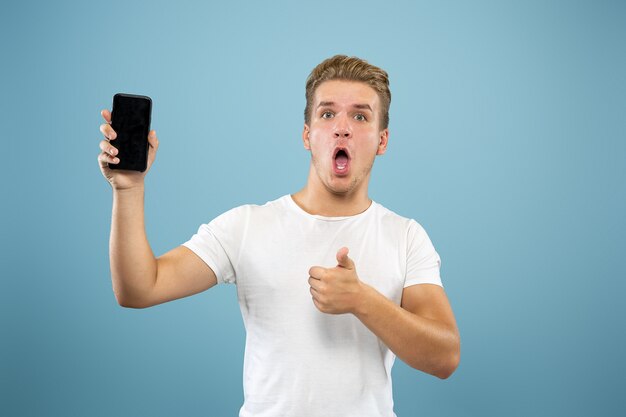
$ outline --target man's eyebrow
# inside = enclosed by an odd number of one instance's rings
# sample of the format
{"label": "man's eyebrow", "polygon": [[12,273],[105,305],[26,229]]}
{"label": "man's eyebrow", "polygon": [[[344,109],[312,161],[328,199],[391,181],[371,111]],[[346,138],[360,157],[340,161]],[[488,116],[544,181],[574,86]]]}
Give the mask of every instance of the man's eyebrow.
{"label": "man's eyebrow", "polygon": [[[373,112],[372,107],[368,104],[355,104],[351,107],[358,109],[367,109]],[[335,105],[335,103],[331,101],[323,101],[319,103],[317,107],[331,107]]]}
{"label": "man's eyebrow", "polygon": [[359,109],[367,109],[371,111],[373,111],[369,104],[357,104],[353,105],[353,107]]}

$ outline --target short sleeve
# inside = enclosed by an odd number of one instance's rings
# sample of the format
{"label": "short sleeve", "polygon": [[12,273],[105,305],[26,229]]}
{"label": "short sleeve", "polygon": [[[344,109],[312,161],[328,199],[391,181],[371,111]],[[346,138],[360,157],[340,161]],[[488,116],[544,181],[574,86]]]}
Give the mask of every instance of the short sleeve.
{"label": "short sleeve", "polygon": [[407,266],[404,286],[405,288],[412,285],[428,283],[443,286],[440,276],[440,272],[441,260],[424,228],[414,220],[410,220],[408,229],[407,244]]}
{"label": "short sleeve", "polygon": [[191,250],[196,254],[212,269],[216,276],[218,283],[236,283],[236,262],[238,258],[239,250],[241,243],[241,233],[245,219],[245,211],[240,208],[235,208],[224,213],[217,217],[207,224],[200,225],[197,232],[186,242],[181,244]]}

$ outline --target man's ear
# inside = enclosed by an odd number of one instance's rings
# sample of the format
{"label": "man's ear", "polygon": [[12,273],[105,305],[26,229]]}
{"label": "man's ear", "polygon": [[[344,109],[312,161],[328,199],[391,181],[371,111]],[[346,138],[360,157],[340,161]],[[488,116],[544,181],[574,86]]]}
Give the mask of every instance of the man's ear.
{"label": "man's ear", "polygon": [[302,138],[304,146],[305,149],[310,150],[309,136],[310,132],[308,125],[305,122],[302,135]]}
{"label": "man's ear", "polygon": [[386,151],[386,150],[388,143],[389,132],[387,128],[380,132],[379,143],[376,155],[383,155]]}

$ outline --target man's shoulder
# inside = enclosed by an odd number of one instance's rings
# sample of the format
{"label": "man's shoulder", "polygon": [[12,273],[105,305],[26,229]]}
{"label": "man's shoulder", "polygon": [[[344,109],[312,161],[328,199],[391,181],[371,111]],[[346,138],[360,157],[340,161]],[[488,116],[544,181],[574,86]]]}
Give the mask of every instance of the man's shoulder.
{"label": "man's shoulder", "polygon": [[410,233],[420,233],[425,232],[424,227],[415,218],[403,216],[379,203],[375,203],[377,206],[376,215],[378,220],[383,226],[391,229],[392,228]]}
{"label": "man's shoulder", "polygon": [[383,221],[390,222],[400,225],[406,226],[409,222],[416,221],[412,219],[399,214],[396,212],[384,206],[381,203],[375,202],[372,204],[376,204],[376,216]]}
{"label": "man's shoulder", "polygon": [[286,195],[276,199],[265,202],[267,203],[261,204],[249,203],[236,206],[225,212],[220,216],[226,216],[230,217],[243,216],[266,215],[283,211],[286,205],[286,199],[290,195]]}

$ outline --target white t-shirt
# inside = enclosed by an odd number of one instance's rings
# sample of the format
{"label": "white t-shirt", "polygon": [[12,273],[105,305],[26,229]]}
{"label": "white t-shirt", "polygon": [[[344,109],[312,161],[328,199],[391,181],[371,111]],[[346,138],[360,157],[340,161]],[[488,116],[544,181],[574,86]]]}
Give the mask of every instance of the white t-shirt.
{"label": "white t-shirt", "polygon": [[442,285],[439,273],[441,260],[424,229],[416,221],[402,217],[374,202],[364,212],[354,216],[330,217],[307,214],[287,195],[263,205],[246,205],[235,208],[200,226],[197,232],[184,245],[196,253],[215,273],[219,283],[235,283],[246,332],[243,381],[244,401],[239,417],[375,417],[394,417],[391,372],[395,356],[382,341],[352,314],[331,315],[320,312],[313,303],[308,282],[310,266],[320,266],[329,268],[337,266],[336,252],[346,245],[360,279],[399,305],[404,287],[425,283]]}

